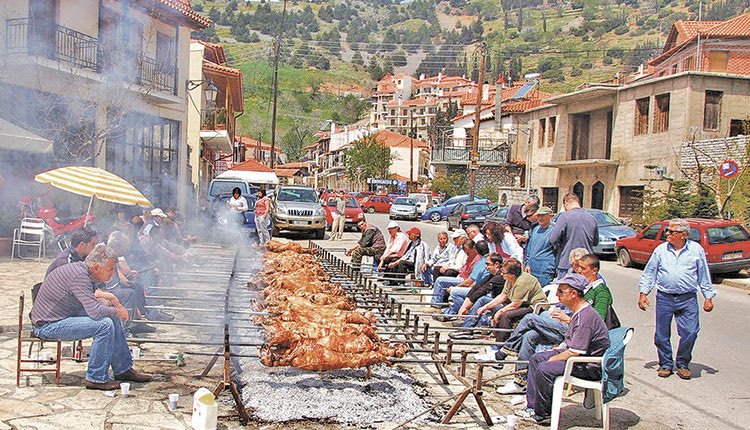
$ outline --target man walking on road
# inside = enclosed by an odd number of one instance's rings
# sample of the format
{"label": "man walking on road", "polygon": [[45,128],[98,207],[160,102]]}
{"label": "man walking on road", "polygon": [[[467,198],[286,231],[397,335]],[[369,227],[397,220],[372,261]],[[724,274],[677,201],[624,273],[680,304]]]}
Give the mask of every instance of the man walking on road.
{"label": "man walking on road", "polygon": [[563,207],[566,211],[559,215],[549,235],[549,243],[556,247],[557,273],[558,277],[562,277],[571,267],[568,258],[571,250],[580,247],[585,248],[589,253],[593,253],[593,247],[598,244],[599,236],[596,220],[585,209],[581,208],[579,199],[574,193],[568,193],[563,198]]}
{"label": "man walking on road", "polygon": [[345,214],[347,200],[344,196],[343,190],[339,190],[333,200],[335,204],[335,210],[333,214],[333,221],[330,240],[332,241],[337,240],[342,240],[346,217]]}
{"label": "man walking on road", "polygon": [[[704,249],[698,243],[688,240],[689,224],[685,219],[674,219],[669,222],[666,232],[668,241],[656,247],[645,268],[641,277],[639,286],[640,294],[638,305],[644,312],[649,304],[648,295],[655,287],[657,291],[655,340],[659,362],[658,376],[666,378],[672,374],[676,362],[678,376],[683,379],[691,379],[691,372],[689,366],[692,356],[692,352],[699,330],[699,313],[696,293],[700,290],[704,297],[703,309],[707,312],[711,312],[714,306],[712,300],[717,294],[712,284]],[[674,316],[680,340],[676,356],[674,360],[670,341],[672,320]]]}

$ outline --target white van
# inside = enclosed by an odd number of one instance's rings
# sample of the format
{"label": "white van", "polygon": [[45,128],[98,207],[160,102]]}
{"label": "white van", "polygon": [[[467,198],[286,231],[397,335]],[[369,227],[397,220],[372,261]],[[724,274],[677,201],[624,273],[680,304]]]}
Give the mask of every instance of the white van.
{"label": "white van", "polygon": [[426,211],[430,206],[430,197],[428,194],[418,193],[411,193],[407,196],[416,200],[417,204],[417,210],[420,215]]}
{"label": "white van", "polygon": [[254,195],[259,188],[266,188],[271,196],[272,192],[279,183],[278,179],[274,172],[238,171],[229,170],[222,173],[212,180],[208,188],[206,198],[210,204],[218,194],[231,193],[235,187],[239,187],[243,195]]}

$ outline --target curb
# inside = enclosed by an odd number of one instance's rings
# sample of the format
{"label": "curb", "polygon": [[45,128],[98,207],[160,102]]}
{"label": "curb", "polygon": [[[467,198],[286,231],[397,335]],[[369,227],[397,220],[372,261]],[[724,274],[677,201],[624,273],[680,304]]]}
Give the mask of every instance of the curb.
{"label": "curb", "polygon": [[723,279],[720,285],[723,285],[744,290],[750,291],[750,280],[727,279]]}

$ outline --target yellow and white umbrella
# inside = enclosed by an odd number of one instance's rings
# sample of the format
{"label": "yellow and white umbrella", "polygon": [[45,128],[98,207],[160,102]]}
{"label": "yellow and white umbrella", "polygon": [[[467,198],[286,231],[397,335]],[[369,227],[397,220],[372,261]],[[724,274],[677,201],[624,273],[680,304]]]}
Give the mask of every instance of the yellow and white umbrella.
{"label": "yellow and white umbrella", "polygon": [[35,176],[36,182],[48,183],[57,188],[92,198],[89,203],[89,211],[94,196],[105,201],[129,205],[139,205],[143,207],[151,206],[150,201],[130,183],[117,175],[96,167],[80,166],[69,166],[46,171]]}

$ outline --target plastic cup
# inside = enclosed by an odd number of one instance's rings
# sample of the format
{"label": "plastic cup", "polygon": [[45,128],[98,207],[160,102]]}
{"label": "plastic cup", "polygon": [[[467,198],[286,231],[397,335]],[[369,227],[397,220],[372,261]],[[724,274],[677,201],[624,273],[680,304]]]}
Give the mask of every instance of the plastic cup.
{"label": "plastic cup", "polygon": [[517,423],[518,417],[514,415],[507,415],[506,419],[507,425],[507,429],[510,430],[515,430],[516,425]]}
{"label": "plastic cup", "polygon": [[43,351],[42,355],[42,359],[45,361],[49,361],[52,360],[52,352],[50,351]]}
{"label": "plastic cup", "polygon": [[169,409],[174,411],[177,407],[178,400],[179,398],[179,394],[175,393],[171,393],[173,394],[169,394]]}
{"label": "plastic cup", "polygon": [[120,384],[121,392],[122,397],[128,397],[130,388],[130,383],[124,382]]}
{"label": "plastic cup", "polygon": [[132,359],[139,359],[141,350],[139,347],[132,347],[131,352]]}

